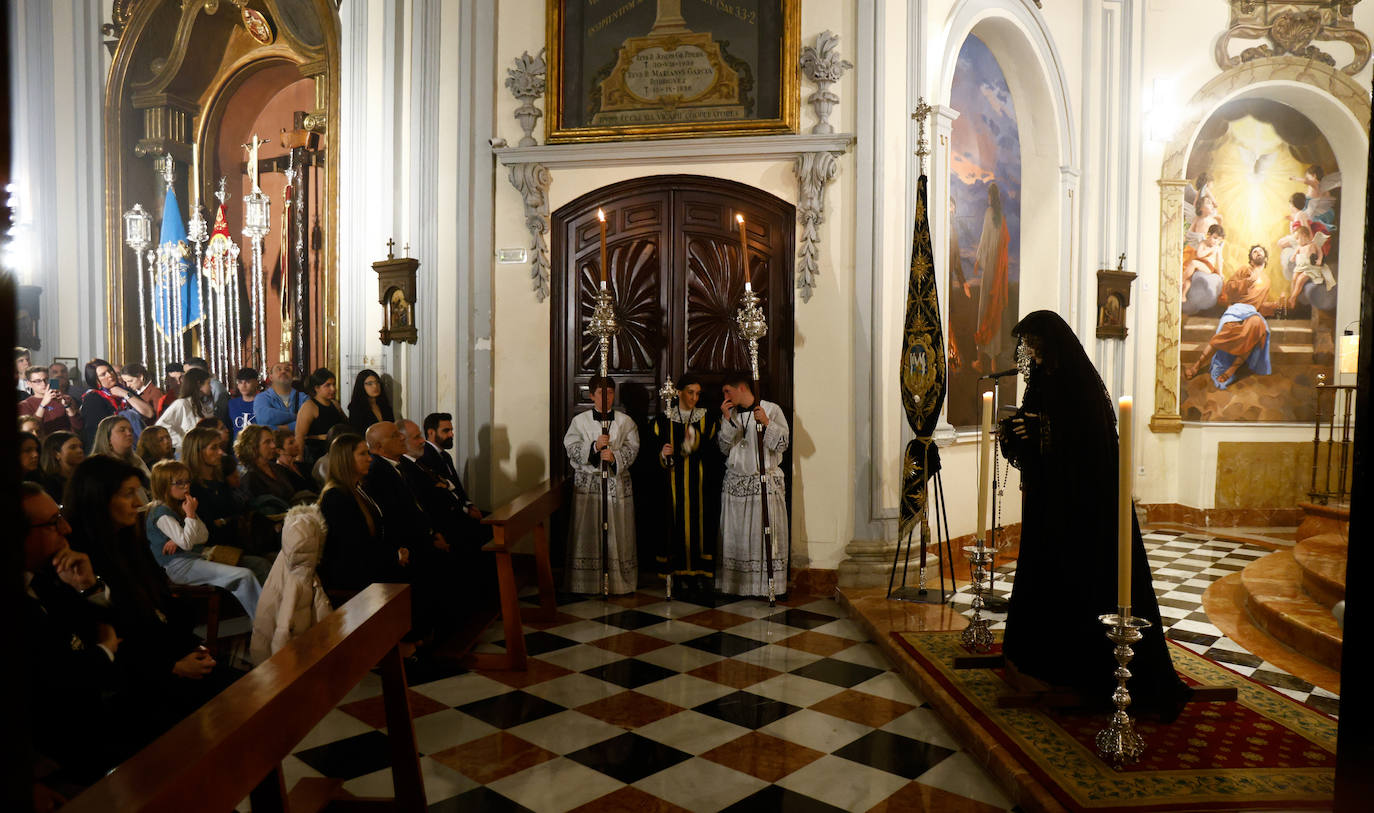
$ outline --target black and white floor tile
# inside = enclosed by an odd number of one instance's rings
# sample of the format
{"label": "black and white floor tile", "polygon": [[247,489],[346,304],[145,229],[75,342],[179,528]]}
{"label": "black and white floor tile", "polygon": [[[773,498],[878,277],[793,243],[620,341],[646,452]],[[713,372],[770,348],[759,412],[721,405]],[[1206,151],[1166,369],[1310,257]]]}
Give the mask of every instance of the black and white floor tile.
{"label": "black and white floor tile", "polygon": [[[771,609],[762,601],[662,601],[662,594],[641,590],[632,606],[579,597],[560,597],[560,623],[541,630],[526,627],[531,669],[525,673],[438,671],[411,679],[412,710],[430,811],[599,810],[865,811],[885,804],[896,810],[917,783],[957,796],[960,810],[1013,810],[1012,803],[992,778],[961,750],[934,712],[889,666],[879,651],[830,598]],[[325,776],[344,780],[344,789],[361,797],[392,794],[378,677],[370,675],[305,739],[284,764],[288,786],[301,776]],[[504,642],[499,622],[485,632],[480,650],[499,650]]]}

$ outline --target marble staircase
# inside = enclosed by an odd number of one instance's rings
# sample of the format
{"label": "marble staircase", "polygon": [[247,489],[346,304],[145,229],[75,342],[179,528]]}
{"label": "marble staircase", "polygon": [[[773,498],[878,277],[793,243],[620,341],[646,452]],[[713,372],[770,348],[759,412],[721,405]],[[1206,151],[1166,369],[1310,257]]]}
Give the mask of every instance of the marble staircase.
{"label": "marble staircase", "polygon": [[1240,574],[1244,607],[1253,622],[1269,636],[1325,666],[1339,670],[1341,662],[1342,632],[1330,609],[1345,597],[1349,518],[1349,508],[1301,504],[1305,517],[1294,548],[1269,554],[1247,566]]}

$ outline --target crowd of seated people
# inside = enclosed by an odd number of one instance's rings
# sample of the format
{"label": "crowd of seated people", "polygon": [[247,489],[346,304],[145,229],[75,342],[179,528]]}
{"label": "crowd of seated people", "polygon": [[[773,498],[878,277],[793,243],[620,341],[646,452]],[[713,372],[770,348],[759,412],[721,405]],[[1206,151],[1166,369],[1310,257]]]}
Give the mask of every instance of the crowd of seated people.
{"label": "crowd of seated people", "polygon": [[[86,391],[71,395],[64,365],[16,369],[19,402],[31,406],[31,433],[20,436],[26,559],[34,615],[43,617],[31,662],[46,691],[73,697],[72,715],[117,727],[119,734],[97,742],[69,742],[46,726],[39,749],[61,766],[53,783],[79,789],[202,704],[239,674],[210,655],[193,632],[193,613],[175,597],[174,585],[211,585],[228,591],[252,620],[262,604],[280,605],[263,590],[279,551],[288,509],[299,505],[323,520],[317,572],[311,574],[338,603],[375,581],[412,584],[414,617],[407,643],[422,646],[441,640],[495,591],[494,567],[480,547],[491,538],[478,508],[468,499],[451,456],[452,416],[434,413],[419,423],[397,418],[378,373],[367,369],[358,374],[347,414],[335,398],[339,383],[331,370],[316,369],[298,389],[290,365],[273,365],[266,383],[250,368],[241,369],[234,400],[196,358],[169,365],[159,388],[146,368],[95,359],[85,365]],[[65,672],[79,662],[81,675]]]}

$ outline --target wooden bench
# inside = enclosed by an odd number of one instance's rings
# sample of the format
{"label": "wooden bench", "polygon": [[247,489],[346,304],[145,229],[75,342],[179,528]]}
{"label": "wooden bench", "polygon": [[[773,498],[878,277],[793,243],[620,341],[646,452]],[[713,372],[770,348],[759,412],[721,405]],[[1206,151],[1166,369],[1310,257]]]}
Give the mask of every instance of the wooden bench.
{"label": "wooden bench", "polygon": [[[483,519],[483,523],[492,526],[493,540],[482,549],[495,554],[506,648],[505,654],[473,653],[470,664],[479,669],[520,670],[526,669],[527,653],[522,626],[522,620],[551,621],[557,616],[555,590],[550,559],[548,525],[550,518],[564,502],[565,481],[560,478],[547,480],[521,494]],[[534,552],[540,603],[538,608],[520,607],[512,560],[512,546],[532,531],[534,538]]]}
{"label": "wooden bench", "polygon": [[73,813],[230,810],[248,796],[254,812],[320,810],[338,796],[342,780],[305,778],[288,795],[280,763],[373,667],[380,664],[395,800],[349,800],[349,806],[387,806],[408,811],[425,811],[425,796],[407,695],[403,662],[396,645],[411,627],[411,592],[408,585],[374,583],[62,808]]}

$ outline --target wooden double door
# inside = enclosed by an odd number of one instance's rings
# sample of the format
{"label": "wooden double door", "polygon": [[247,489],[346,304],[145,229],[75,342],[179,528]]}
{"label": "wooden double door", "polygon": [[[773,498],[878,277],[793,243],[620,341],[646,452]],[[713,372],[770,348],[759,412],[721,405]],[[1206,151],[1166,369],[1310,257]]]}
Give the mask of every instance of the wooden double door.
{"label": "wooden double door", "polygon": [[[723,377],[730,371],[750,371],[747,343],[736,334],[736,316],[745,287],[736,214],[745,216],[749,278],[767,317],[768,333],[759,343],[760,387],[763,397],[780,405],[791,424],[792,405],[794,206],[751,187],[721,179],[679,175],[643,178],[596,190],[560,208],[552,217],[550,471],[569,475],[562,439],[573,416],[591,407],[588,380],[599,372],[599,342],[585,332],[599,286],[601,267],[598,207],[606,213],[608,282],[622,329],[612,342],[607,371],[617,381],[620,405],[640,428],[641,449],[632,471],[641,572],[652,572],[656,547],[666,538],[670,506],[649,423],[663,408],[656,394],[663,382],[691,372],[703,380],[702,406],[718,415]],[[708,475],[707,489],[719,489],[719,469]],[[791,451],[784,458],[790,505]],[[555,545],[564,540],[560,516]]]}
{"label": "wooden double door", "polygon": [[584,333],[594,306],[601,272],[598,208],[604,211],[607,222],[607,275],[621,329],[611,343],[608,371],[618,384],[621,407],[643,427],[663,408],[656,392],[663,382],[691,372],[703,379],[703,407],[719,409],[721,380],[727,372],[750,370],[747,344],[734,329],[745,282],[736,214],[745,217],[748,275],[768,320],[768,333],[759,343],[760,385],[764,399],[779,403],[790,420],[792,407],[793,294],[792,275],[795,211],[793,205],[749,186],[716,178],[674,175],[643,178],[599,189],[565,205],[552,215],[551,424],[552,471],[563,469],[562,438],[573,415],[591,407],[587,382],[599,372],[598,340]]}

